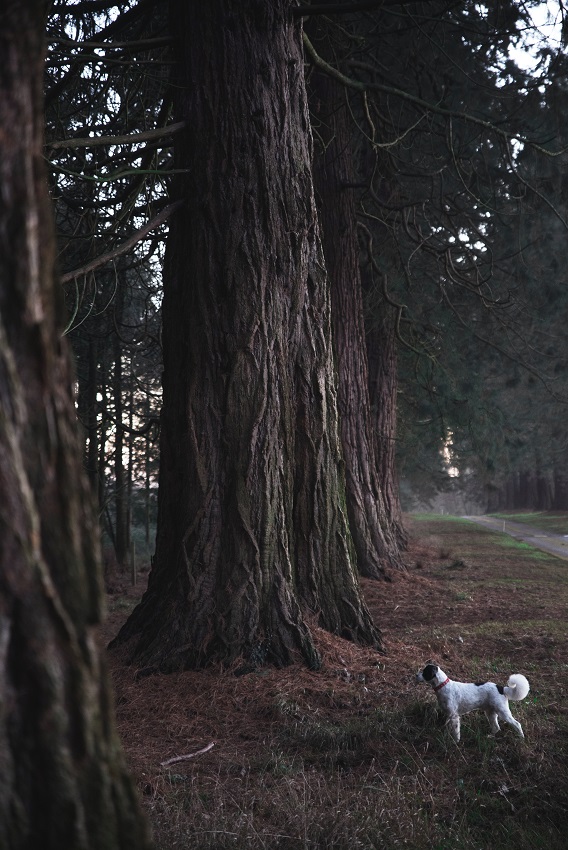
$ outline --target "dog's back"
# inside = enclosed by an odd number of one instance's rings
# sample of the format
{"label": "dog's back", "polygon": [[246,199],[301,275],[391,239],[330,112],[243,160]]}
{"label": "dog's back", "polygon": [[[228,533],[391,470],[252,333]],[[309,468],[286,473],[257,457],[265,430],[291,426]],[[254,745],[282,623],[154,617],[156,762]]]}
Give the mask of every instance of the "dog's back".
{"label": "dog's back", "polygon": [[502,702],[505,689],[492,682],[474,683],[451,682],[453,687],[445,688],[437,694],[439,702],[442,708],[450,713],[454,712],[461,714],[480,709],[497,708]]}

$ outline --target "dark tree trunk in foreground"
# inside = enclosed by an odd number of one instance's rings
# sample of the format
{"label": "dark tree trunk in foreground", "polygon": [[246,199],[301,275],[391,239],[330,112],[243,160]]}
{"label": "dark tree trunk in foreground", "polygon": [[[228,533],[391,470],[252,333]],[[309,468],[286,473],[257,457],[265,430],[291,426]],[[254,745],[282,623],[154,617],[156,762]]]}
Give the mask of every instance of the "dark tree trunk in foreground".
{"label": "dark tree trunk in foreground", "polygon": [[[355,205],[352,187],[355,181],[351,157],[353,122],[348,112],[345,88],[329,76],[316,72],[312,77],[313,98],[322,148],[315,153],[314,172],[326,263],[331,283],[332,321],[339,384],[338,397],[341,438],[346,467],[348,512],[360,571],[366,577],[383,578],[385,566],[402,567],[397,537],[392,531],[393,526],[388,514],[393,502],[384,498],[379,472],[384,475],[387,471],[382,464],[379,469],[375,453],[376,441],[370,407],[368,373]],[[326,43],[315,41],[320,53],[326,57]],[[383,417],[394,414],[390,406],[382,411]],[[394,459],[394,455],[385,453],[382,460]]]}
{"label": "dark tree trunk in foreground", "polygon": [[96,629],[101,617],[102,593],[96,531],[90,509],[91,495],[81,470],[81,445],[73,402],[70,362],[56,305],[55,254],[46,179],[42,158],[42,36],[46,3],[5,0],[0,11],[0,612],[0,846],[5,850],[108,850],[150,847],[133,788],[126,772],[114,726],[109,685],[97,648]]}
{"label": "dark tree trunk in foreground", "polygon": [[267,660],[283,664],[302,656],[314,668],[320,663],[304,613],[307,607],[325,629],[374,645],[379,638],[359,593],[345,503],[344,475],[339,442],[328,289],[316,218],[311,173],[311,141],[304,83],[300,24],[292,21],[289,1],[187,4],[173,1],[173,31],[178,39],[177,118],[187,120],[186,136],[177,143],[177,167],[190,169],[183,191],[186,204],[171,227],[166,268],[163,328],[165,362],[157,548],[148,591],[119,636],[120,641],[138,633],[136,661],[169,669],[267,653]]}

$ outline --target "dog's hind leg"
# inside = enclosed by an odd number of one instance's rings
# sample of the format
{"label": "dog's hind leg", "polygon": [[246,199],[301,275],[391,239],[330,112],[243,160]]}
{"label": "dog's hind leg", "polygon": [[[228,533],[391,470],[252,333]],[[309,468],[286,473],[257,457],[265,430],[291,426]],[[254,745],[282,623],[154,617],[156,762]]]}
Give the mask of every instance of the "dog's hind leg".
{"label": "dog's hind leg", "polygon": [[498,715],[496,711],[490,710],[486,710],[485,713],[490,725],[492,734],[495,734],[500,731],[500,728],[498,720]]}
{"label": "dog's hind leg", "polygon": [[508,723],[514,727],[520,736],[524,738],[523,730],[521,725],[512,715],[508,709],[506,710],[502,710],[499,714],[499,718],[503,721]]}

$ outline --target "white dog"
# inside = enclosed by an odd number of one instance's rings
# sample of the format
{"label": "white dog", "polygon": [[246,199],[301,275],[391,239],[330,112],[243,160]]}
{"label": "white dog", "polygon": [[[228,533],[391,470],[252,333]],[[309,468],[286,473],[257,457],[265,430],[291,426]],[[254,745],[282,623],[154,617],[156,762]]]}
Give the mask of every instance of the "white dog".
{"label": "white dog", "polygon": [[416,680],[432,685],[440,706],[447,716],[447,723],[456,742],[460,741],[460,715],[478,709],[484,710],[494,735],[500,730],[499,719],[512,725],[521,737],[525,737],[521,725],[512,715],[509,709],[508,699],[520,701],[526,697],[530,689],[528,680],[522,674],[514,674],[510,676],[506,686],[499,686],[491,682],[481,683],[463,683],[451,680],[446,675],[439,667],[433,664],[427,664],[423,670],[417,674]]}

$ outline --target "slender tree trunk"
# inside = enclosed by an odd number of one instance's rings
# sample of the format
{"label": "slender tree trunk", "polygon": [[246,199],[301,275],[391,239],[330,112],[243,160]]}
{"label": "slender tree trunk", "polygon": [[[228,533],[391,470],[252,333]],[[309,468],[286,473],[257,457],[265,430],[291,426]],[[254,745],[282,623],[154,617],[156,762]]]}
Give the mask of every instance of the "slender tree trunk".
{"label": "slender tree trunk", "polygon": [[98,347],[96,338],[88,336],[81,344],[76,355],[77,361],[77,410],[79,419],[84,429],[84,464],[93,492],[97,493],[98,469],[98,440],[97,417],[97,351]]}
{"label": "slender tree trunk", "polygon": [[98,339],[89,336],[88,345],[88,384],[87,436],[88,441],[86,457],[86,464],[87,472],[93,493],[97,493],[99,473],[98,466],[98,438],[97,415],[97,397],[98,383],[97,379],[98,363]]}
{"label": "slender tree trunk", "polygon": [[164,364],[160,483],[156,555],[146,595],[118,638],[139,634],[135,660],[169,669],[262,654],[280,665],[302,656],[313,668],[320,663],[304,612],[307,606],[326,629],[375,645],[380,640],[359,592],[345,505],[344,472],[339,442],[328,289],[318,230],[311,175],[311,142],[304,84],[300,24],[292,20],[290,0],[248,0],[237,6],[225,0],[196,5],[173,0],[173,30],[178,40],[178,118],[187,121],[187,132],[177,140],[177,167],[190,170],[182,190],[187,204],[171,225],[166,267],[163,313]]}
{"label": "slender tree trunk", "polygon": [[538,502],[538,495],[537,476],[534,467],[531,462],[530,469],[524,471],[521,475],[522,486],[521,487],[521,500],[519,504],[512,507],[516,508],[522,508],[531,510],[535,509]]}
{"label": "slender tree trunk", "polygon": [[553,483],[552,476],[547,471],[543,470],[542,460],[537,452],[535,458],[536,494],[536,500],[533,507],[540,511],[547,511],[551,509],[553,498]]}
{"label": "slender tree trunk", "polygon": [[[144,441],[144,464],[145,486],[145,540],[147,548],[150,549],[150,496],[151,492],[150,451],[150,434],[147,434]],[[151,388],[147,387],[145,409],[145,418],[147,422],[150,418],[151,412],[150,389]]]}
{"label": "slender tree trunk", "polygon": [[43,65],[42,35],[47,3],[5,0],[0,10],[0,391],[0,771],[0,846],[5,850],[108,850],[150,847],[132,785],[127,775],[114,726],[109,682],[97,649],[96,631],[103,602],[99,551],[88,483],[82,473],[81,444],[72,396],[73,375],[60,321],[63,304],[54,271],[55,249],[43,156],[41,93]]}
{"label": "slender tree trunk", "polygon": [[115,325],[117,330],[114,336],[114,365],[113,388],[115,423],[115,445],[114,460],[115,482],[115,552],[117,561],[120,568],[125,567],[128,551],[128,534],[127,477],[124,462],[124,432],[122,425],[124,418],[124,391],[122,346],[118,331],[122,323],[122,318],[124,294],[124,281],[121,280],[115,298]]}
{"label": "slender tree trunk", "polygon": [[553,477],[554,475],[554,500],[552,506],[554,510],[564,511],[568,510],[568,476],[566,472],[566,467],[558,465],[554,467]]}
{"label": "slender tree trunk", "polygon": [[[366,577],[383,578],[385,566],[402,567],[397,536],[392,534],[393,525],[387,511],[396,505],[390,477],[388,502],[384,499],[381,476],[388,472],[387,461],[393,459],[391,454],[382,453],[380,468],[376,458],[376,440],[371,414],[359,257],[355,204],[352,187],[355,181],[351,152],[352,121],[349,115],[345,88],[329,76],[315,72],[311,82],[321,149],[316,149],[314,172],[326,263],[331,282],[332,322],[338,377],[338,399],[341,439],[346,468],[348,513],[357,555],[358,569]],[[325,38],[320,42],[314,39],[320,53],[328,59]]]}
{"label": "slender tree trunk", "polygon": [[106,504],[106,461],[107,439],[107,378],[106,361],[104,357],[101,360],[101,369],[100,384],[99,388],[101,396],[101,418],[99,448],[98,479],[98,484],[97,491],[99,515],[102,516],[105,510]]}
{"label": "slender tree trunk", "polygon": [[131,355],[129,366],[129,410],[128,415],[129,421],[128,444],[127,490],[126,500],[127,504],[126,531],[126,542],[129,554],[132,550],[132,522],[133,518],[132,513],[133,495],[134,470],[136,447],[136,437],[133,432],[134,426],[134,374],[133,359]]}

